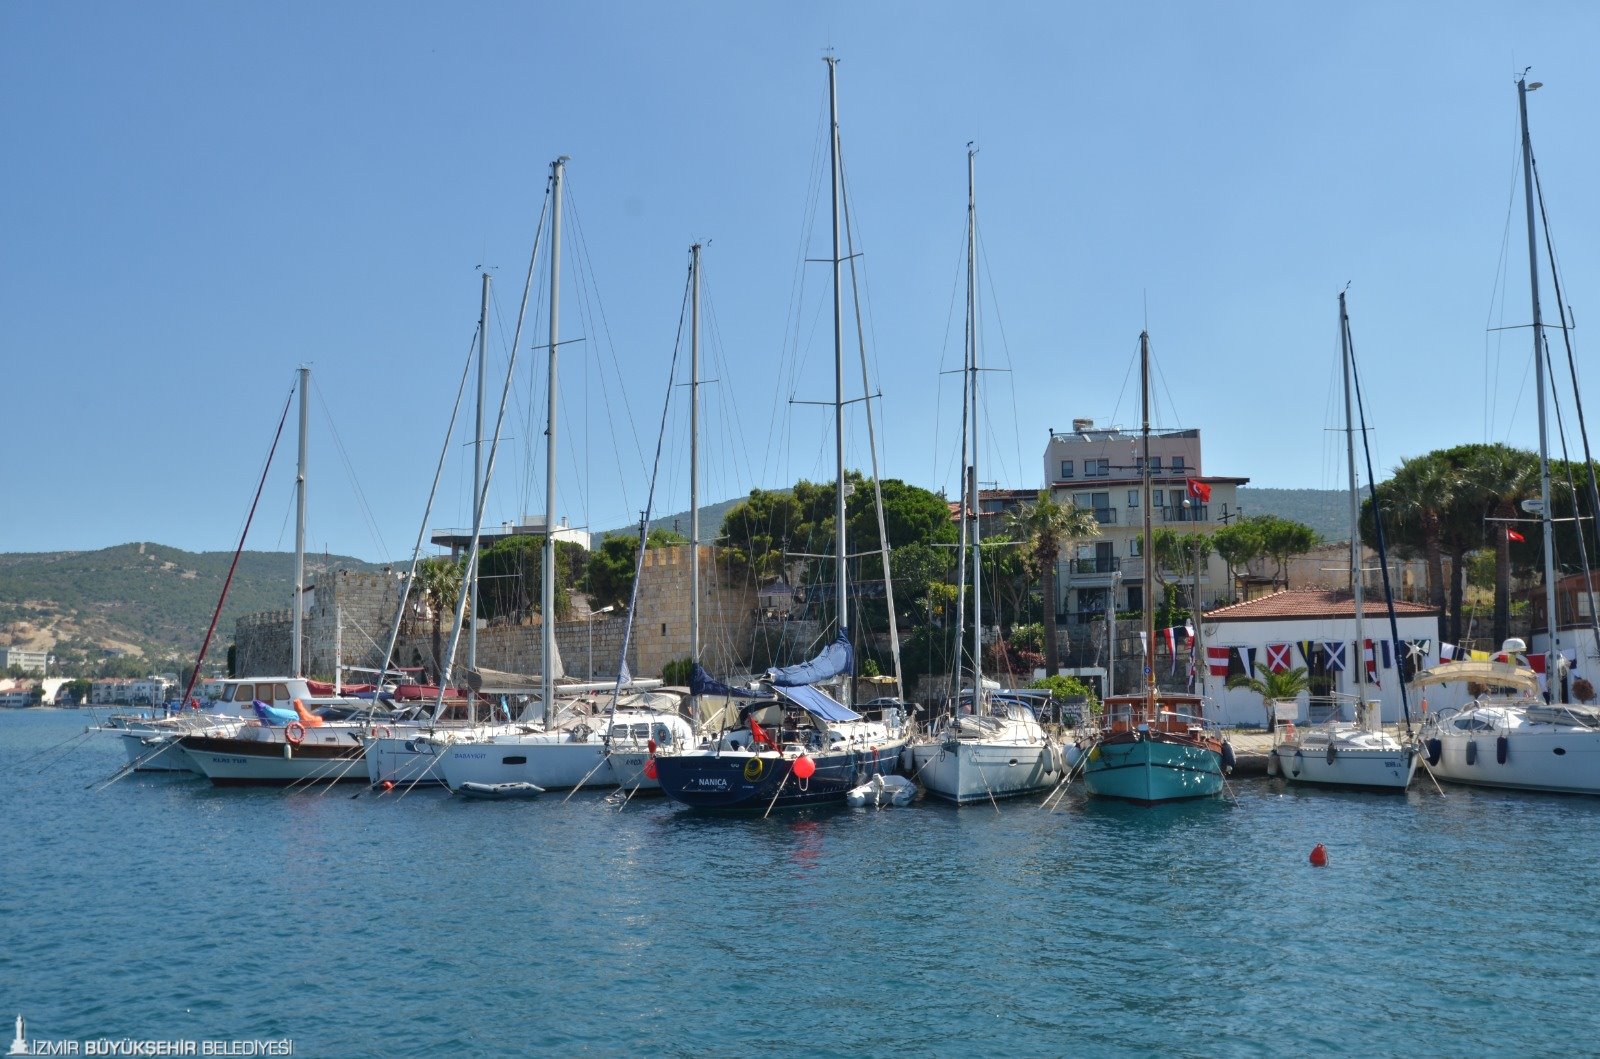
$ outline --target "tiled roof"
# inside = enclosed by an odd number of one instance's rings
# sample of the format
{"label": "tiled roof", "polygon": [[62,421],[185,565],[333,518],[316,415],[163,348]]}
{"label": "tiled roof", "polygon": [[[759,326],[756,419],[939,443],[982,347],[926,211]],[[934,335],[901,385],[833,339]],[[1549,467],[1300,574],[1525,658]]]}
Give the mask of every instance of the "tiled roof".
{"label": "tiled roof", "polygon": [[[1238,621],[1295,619],[1354,618],[1355,612],[1352,594],[1347,590],[1319,589],[1282,590],[1255,600],[1234,604],[1209,611],[1205,616],[1207,621]],[[1437,609],[1427,605],[1396,600],[1394,606],[1396,617],[1437,616]],[[1364,599],[1363,616],[1369,620],[1387,617],[1387,607],[1382,599],[1368,597]]]}

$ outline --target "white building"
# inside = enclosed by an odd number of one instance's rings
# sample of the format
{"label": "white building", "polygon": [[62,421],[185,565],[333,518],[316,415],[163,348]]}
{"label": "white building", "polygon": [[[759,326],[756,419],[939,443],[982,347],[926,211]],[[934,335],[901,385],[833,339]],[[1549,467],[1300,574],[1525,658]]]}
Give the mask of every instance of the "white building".
{"label": "white building", "polygon": [[19,667],[23,671],[44,674],[49,655],[47,651],[26,649],[17,647],[0,647],[0,672],[13,666]]}
{"label": "white building", "polygon": [[[480,547],[485,549],[494,543],[517,536],[543,537],[545,533],[545,520],[543,516],[525,516],[517,523],[505,522],[498,527],[484,526],[480,534]],[[436,546],[449,547],[453,558],[464,554],[470,549],[472,530],[468,527],[434,530],[430,539]],[[587,530],[570,527],[566,518],[562,516],[553,533],[555,540],[578,544],[586,551],[592,550],[592,535]]]}
{"label": "white building", "polygon": [[[1227,675],[1217,669],[1259,677],[1254,663],[1307,669],[1312,691],[1301,694],[1298,723],[1322,722],[1336,710],[1344,719],[1353,720],[1358,666],[1365,652],[1357,649],[1354,604],[1350,592],[1324,589],[1291,590],[1212,610],[1205,615],[1203,632],[1207,666],[1208,715],[1225,724],[1264,725],[1267,716],[1261,697],[1251,691],[1226,689]],[[1438,609],[1416,603],[1395,602],[1396,624],[1405,650],[1394,649],[1386,605],[1381,599],[1366,598],[1363,606],[1362,637],[1371,643],[1373,663],[1366,689],[1368,700],[1379,699],[1384,723],[1396,723],[1403,718],[1400,684],[1403,673],[1438,664]],[[1420,704],[1413,694],[1409,705],[1413,722],[1421,721]]]}
{"label": "white building", "polygon": [[[1095,427],[1092,419],[1075,419],[1071,433],[1051,432],[1044,460],[1045,478],[1054,499],[1093,512],[1102,533],[1076,546],[1074,554],[1060,556],[1057,613],[1062,624],[1089,624],[1102,616],[1113,599],[1119,612],[1142,611],[1146,604],[1143,593],[1142,528],[1143,441],[1138,431]],[[1184,533],[1210,533],[1238,516],[1237,489],[1250,479],[1202,474],[1200,430],[1153,431],[1150,440],[1152,526]],[[1201,604],[1234,597],[1224,561],[1212,555],[1200,574]],[[1209,500],[1190,497],[1188,485],[1192,479]]]}

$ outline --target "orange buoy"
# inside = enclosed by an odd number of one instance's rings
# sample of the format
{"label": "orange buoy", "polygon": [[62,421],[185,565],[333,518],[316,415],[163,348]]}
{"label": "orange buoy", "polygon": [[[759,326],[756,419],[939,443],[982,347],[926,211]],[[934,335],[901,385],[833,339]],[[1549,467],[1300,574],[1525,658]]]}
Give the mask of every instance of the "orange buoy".
{"label": "orange buoy", "polygon": [[643,766],[643,773],[646,778],[653,780],[658,779],[658,770],[655,758],[653,756],[647,758]]}
{"label": "orange buoy", "polygon": [[1327,852],[1324,844],[1318,843],[1311,852],[1309,858],[1311,865],[1319,867],[1327,866],[1328,862]]}
{"label": "orange buoy", "polygon": [[392,791],[394,787],[394,784],[392,780],[384,780],[381,785],[382,789],[386,792]]}
{"label": "orange buoy", "polygon": [[793,772],[796,777],[802,780],[808,779],[816,772],[816,764],[814,760],[805,755],[800,755],[793,764]]}

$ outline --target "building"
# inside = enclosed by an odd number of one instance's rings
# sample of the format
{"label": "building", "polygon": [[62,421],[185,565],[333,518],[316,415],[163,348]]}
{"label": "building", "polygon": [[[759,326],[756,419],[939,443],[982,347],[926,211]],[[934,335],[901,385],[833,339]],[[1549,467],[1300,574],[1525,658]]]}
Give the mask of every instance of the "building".
{"label": "building", "polygon": [[[1138,432],[1096,427],[1091,419],[1075,419],[1070,433],[1051,431],[1044,458],[1045,479],[1055,500],[1092,511],[1102,533],[1075,546],[1073,554],[1061,556],[1058,569],[1057,622],[1064,626],[1091,625],[1100,619],[1114,600],[1118,612],[1139,612],[1144,610],[1142,539],[1143,440]],[[1203,474],[1200,430],[1187,429],[1152,432],[1150,439],[1151,511],[1153,527],[1208,534],[1239,516],[1236,490],[1250,479]],[[1213,554],[1200,573],[1201,603],[1234,598],[1225,563]],[[1209,492],[1209,500],[1190,499],[1188,486],[1191,479]],[[1167,573],[1166,581],[1176,580],[1176,573]]]}
{"label": "building", "polygon": [[43,674],[46,670],[49,655],[47,651],[33,650],[17,647],[0,647],[0,671],[7,670],[14,666],[22,671]]}
{"label": "building", "polygon": [[[1353,721],[1358,662],[1366,652],[1357,650],[1354,600],[1349,590],[1291,589],[1206,612],[1202,636],[1207,656],[1207,691],[1212,717],[1224,724],[1264,724],[1267,716],[1260,696],[1243,689],[1228,690],[1224,682],[1234,673],[1259,676],[1256,663],[1307,669],[1311,691],[1300,696],[1298,723],[1319,722],[1335,714]],[[1397,601],[1394,606],[1402,650],[1394,649],[1386,606],[1381,598],[1364,598],[1362,635],[1373,647],[1366,696],[1380,701],[1384,723],[1398,722],[1403,716],[1400,685],[1416,668],[1437,664],[1440,644],[1436,641],[1439,611],[1427,605]],[[1420,721],[1420,703],[1409,702],[1413,721]]]}
{"label": "building", "polygon": [[[518,536],[544,537],[545,531],[545,520],[543,516],[524,516],[519,523],[502,523],[499,528],[484,526],[480,534],[480,548],[487,548],[496,542]],[[430,538],[433,545],[451,548],[451,558],[457,558],[470,550],[472,531],[470,527],[435,530]],[[555,540],[579,544],[586,551],[592,550],[591,535],[588,531],[569,527],[564,516],[555,528]]]}

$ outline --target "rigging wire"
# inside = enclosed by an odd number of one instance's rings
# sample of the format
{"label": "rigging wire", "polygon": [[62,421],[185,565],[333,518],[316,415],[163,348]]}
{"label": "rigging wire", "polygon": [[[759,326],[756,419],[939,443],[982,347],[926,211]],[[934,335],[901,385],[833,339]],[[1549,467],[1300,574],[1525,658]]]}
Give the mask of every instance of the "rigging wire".
{"label": "rigging wire", "polygon": [[312,388],[325,419],[336,450],[342,462],[350,483],[358,508],[366,523],[381,557],[387,557],[389,553],[377,520],[366,498],[359,479],[356,475],[350,458],[319,384],[313,382]]}

